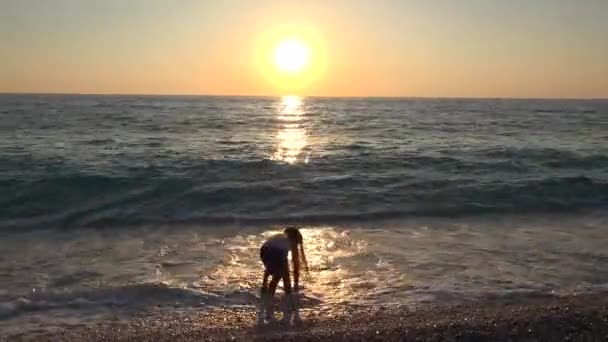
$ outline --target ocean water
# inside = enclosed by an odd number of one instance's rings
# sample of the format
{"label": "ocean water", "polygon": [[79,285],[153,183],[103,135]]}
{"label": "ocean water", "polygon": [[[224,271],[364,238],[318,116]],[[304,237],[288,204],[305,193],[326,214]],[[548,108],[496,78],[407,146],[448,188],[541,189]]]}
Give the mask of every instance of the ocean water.
{"label": "ocean water", "polygon": [[591,292],[607,288],[608,280],[608,100],[518,100],[247,97],[0,95],[0,330],[12,334],[124,320],[171,311],[188,312],[231,306],[254,308],[262,270],[257,251],[264,237],[291,223],[302,227],[312,271],[304,281],[304,308],[333,315],[340,306],[416,305],[511,299],[514,295],[541,296]]}

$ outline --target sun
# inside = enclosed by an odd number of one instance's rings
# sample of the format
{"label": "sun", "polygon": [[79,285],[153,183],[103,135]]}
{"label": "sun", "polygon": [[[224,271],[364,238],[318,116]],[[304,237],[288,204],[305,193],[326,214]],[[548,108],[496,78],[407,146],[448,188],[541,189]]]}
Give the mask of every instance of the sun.
{"label": "sun", "polygon": [[279,72],[286,74],[296,74],[305,70],[308,66],[310,62],[310,48],[301,40],[290,38],[291,39],[286,39],[279,42],[274,50],[273,59],[275,66]]}
{"label": "sun", "polygon": [[327,53],[322,35],[311,28],[293,26],[295,27],[279,27],[268,31],[260,35],[255,44],[255,49],[253,55],[253,60],[260,73],[269,83],[273,90],[280,94],[296,94],[304,92],[313,87],[315,82],[320,79],[327,69]]}

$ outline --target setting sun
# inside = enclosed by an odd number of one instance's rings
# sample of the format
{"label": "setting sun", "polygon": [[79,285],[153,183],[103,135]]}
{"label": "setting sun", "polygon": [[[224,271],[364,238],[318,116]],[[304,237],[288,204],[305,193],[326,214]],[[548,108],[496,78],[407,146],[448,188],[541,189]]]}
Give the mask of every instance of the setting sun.
{"label": "setting sun", "polygon": [[305,92],[319,79],[326,69],[326,49],[320,34],[309,28],[299,27],[280,27],[260,35],[256,43],[255,58],[256,67],[276,91],[284,94],[289,93],[291,94]]}
{"label": "setting sun", "polygon": [[296,39],[289,39],[280,42],[274,52],[274,62],[278,70],[283,73],[294,74],[302,71],[308,65],[310,57],[310,48],[304,43]]}

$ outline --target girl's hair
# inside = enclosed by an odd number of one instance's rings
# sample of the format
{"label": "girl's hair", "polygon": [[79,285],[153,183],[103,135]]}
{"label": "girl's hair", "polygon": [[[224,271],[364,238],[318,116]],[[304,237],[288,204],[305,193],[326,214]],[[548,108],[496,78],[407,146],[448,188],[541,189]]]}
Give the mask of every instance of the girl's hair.
{"label": "girl's hair", "polygon": [[291,241],[295,241],[297,244],[302,245],[303,243],[303,238],[299,229],[293,226],[290,226],[286,228],[285,227],[284,232],[288,237]]}
{"label": "girl's hair", "polygon": [[305,272],[308,274],[309,270],[303,246],[303,238],[301,233],[298,228],[297,228],[293,226],[290,226],[286,228],[285,227],[284,232],[291,241],[295,241],[298,246],[299,244],[299,254],[304,267]]}

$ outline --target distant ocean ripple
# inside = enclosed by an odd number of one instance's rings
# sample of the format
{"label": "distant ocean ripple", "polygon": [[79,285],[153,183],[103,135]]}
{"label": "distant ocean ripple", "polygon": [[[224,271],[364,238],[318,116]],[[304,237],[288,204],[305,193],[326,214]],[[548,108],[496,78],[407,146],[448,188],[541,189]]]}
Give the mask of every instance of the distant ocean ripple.
{"label": "distant ocean ripple", "polygon": [[218,223],[247,222],[332,222],[344,220],[370,220],[414,215],[453,216],[490,213],[552,211],[605,207],[608,203],[608,101],[395,99],[370,99],[111,96],[0,95],[0,227],[10,228],[50,226],[67,227],[182,222]]}

